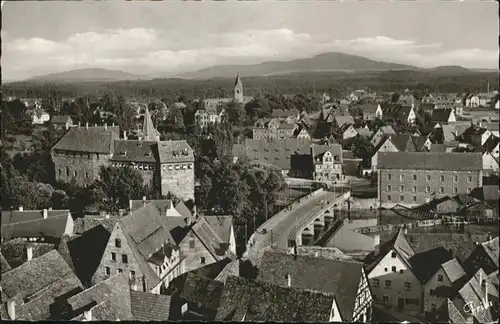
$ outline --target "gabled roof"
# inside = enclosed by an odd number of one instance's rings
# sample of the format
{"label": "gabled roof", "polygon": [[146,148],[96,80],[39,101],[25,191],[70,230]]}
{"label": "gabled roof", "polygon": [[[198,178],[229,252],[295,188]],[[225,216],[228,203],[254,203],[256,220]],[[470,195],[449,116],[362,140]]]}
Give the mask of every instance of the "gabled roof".
{"label": "gabled roof", "polygon": [[338,127],[341,127],[346,124],[354,124],[354,120],[352,116],[348,115],[344,115],[342,116],[335,116],[335,118],[334,119]]}
{"label": "gabled roof", "polygon": [[153,124],[151,116],[148,108],[146,106],[144,117],[144,121],[142,130],[143,134],[143,138],[141,139],[145,140],[154,141],[159,140],[160,134],[155,128]]}
{"label": "gabled roof", "polygon": [[71,118],[71,117],[67,115],[55,115],[51,117],[51,123],[54,124],[65,124],[72,119]]}
{"label": "gabled roof", "polygon": [[434,109],[432,113],[431,120],[434,122],[447,122],[449,119],[453,111],[452,109]]}
{"label": "gabled roof", "polygon": [[114,152],[111,158],[111,161],[122,162],[132,162],[155,163],[158,159],[158,151],[157,142],[153,141],[131,140],[114,140]]}
{"label": "gabled roof", "polygon": [[481,153],[447,153],[425,152],[381,152],[379,155],[379,160],[378,165],[379,169],[408,169],[431,170],[469,171],[475,171],[482,170],[482,157]]}
{"label": "gabled roof", "polygon": [[481,246],[492,261],[496,266],[498,269],[499,265],[499,256],[500,258],[499,249],[499,238],[498,236],[488,241],[481,243]]}
{"label": "gabled roof", "polygon": [[271,118],[286,118],[292,116],[299,112],[297,112],[290,110],[277,109],[273,109],[272,113],[271,114]]}
{"label": "gabled roof", "polygon": [[48,210],[46,219],[43,218],[43,211],[39,210],[32,210],[30,211],[2,211],[1,214],[2,221],[1,230],[1,234],[5,240],[8,240],[19,237],[49,237],[57,239],[62,237],[66,229],[66,225],[71,215],[69,210]]}
{"label": "gabled roof", "polygon": [[[83,313],[84,310],[92,309],[92,320],[110,320],[114,321],[117,317],[121,320],[131,320],[133,319],[132,315],[130,298],[130,288],[128,278],[123,272],[122,274],[117,274],[73,296],[67,300],[71,310],[75,315]],[[106,315],[106,313],[94,311],[93,307],[104,303],[109,303],[106,309],[113,309],[112,313]]]}
{"label": "gabled roof", "polygon": [[427,137],[419,136],[411,136],[411,138],[416,150],[419,151],[421,151],[424,147],[424,146],[428,139]]}
{"label": "gabled roof", "polygon": [[220,306],[217,313],[216,321],[262,321],[266,322],[270,321],[285,322],[328,322],[335,297],[332,295],[312,291],[286,287],[282,287],[263,282],[255,281],[238,277],[231,276],[227,279],[220,302]]}
{"label": "gabled roof", "polygon": [[223,242],[222,240],[206,220],[204,217],[198,220],[191,228],[191,230],[195,235],[202,243],[216,261],[220,261],[225,255],[226,250],[223,245],[227,242]]}
{"label": "gabled roof", "polygon": [[452,259],[452,255],[449,251],[442,247],[438,247],[433,249],[414,254],[409,260],[411,267],[412,271],[420,282],[425,283],[440,269],[442,264],[447,262]]}
{"label": "gabled roof", "polygon": [[169,320],[170,309],[171,303],[171,296],[131,290],[130,293],[130,299],[132,315],[135,321],[165,321]]}
{"label": "gabled roof", "polygon": [[0,267],[1,273],[3,273],[7,271],[11,270],[11,268],[9,264],[1,252],[0,253]]}
{"label": "gabled roof", "polygon": [[194,154],[193,150],[187,142],[186,140],[177,140],[173,141],[161,141],[157,143],[158,147],[159,163],[173,163],[190,162],[194,162]]}
{"label": "gabled roof", "polygon": [[215,216],[205,215],[201,218],[204,218],[210,226],[217,234],[217,236],[221,239],[223,243],[229,243],[230,239],[230,235],[232,230],[233,224],[233,216],[225,215],[227,216]]}
{"label": "gabled roof", "polygon": [[225,283],[225,282],[229,276],[240,276],[240,272],[241,262],[239,259],[235,259],[237,260],[232,261],[226,265],[223,269],[217,276],[214,280],[216,280]]}
{"label": "gabled roof", "polygon": [[466,276],[466,274],[462,266],[459,261],[455,258],[452,259],[442,264],[441,266],[443,270],[452,284],[465,276]]}
{"label": "gabled roof", "polygon": [[[82,287],[81,283],[60,254],[55,249],[43,255],[33,259],[13,269],[2,274],[2,295],[11,298],[18,294],[23,300],[32,299],[41,296],[45,296],[47,289],[52,290],[57,292],[60,288],[68,287],[72,288]],[[46,296],[54,298],[59,296]]]}
{"label": "gabled roof", "polygon": [[193,216],[191,212],[184,203],[183,201],[179,201],[175,207],[175,208],[180,215],[184,217],[191,217]]}
{"label": "gabled roof", "polygon": [[297,256],[271,251],[265,251],[259,268],[258,280],[281,286],[287,286],[287,275],[291,275],[291,285],[295,288],[316,290],[334,295],[337,301],[340,313],[344,320],[352,320],[357,292],[362,278],[363,264],[358,262],[336,260],[320,258],[313,258],[302,256]]}
{"label": "gabled roof", "polygon": [[186,278],[180,296],[182,298],[189,302],[196,304],[200,307],[207,309],[214,310],[218,309],[220,300],[224,287],[224,283],[201,276],[199,276],[189,273]]}
{"label": "gabled roof", "polygon": [[[398,134],[394,135],[390,135],[390,139],[391,141],[400,152],[415,151],[415,147],[412,138],[412,136],[408,134]],[[413,149],[409,148],[409,146],[413,146]]]}
{"label": "gabled roof", "polygon": [[371,272],[380,261],[384,258],[386,254],[392,250],[396,251],[409,268],[411,268],[410,259],[415,253],[409,244],[404,235],[404,231],[401,227],[392,239],[384,243],[379,247],[379,251],[377,254],[374,252],[370,253],[365,259],[367,273]]}
{"label": "gabled roof", "polygon": [[107,127],[107,129],[99,126],[97,127],[76,127],[70,128],[68,132],[53,146],[52,150],[58,150],[73,151],[95,153],[102,153],[111,154],[114,150],[114,141],[119,139],[118,131],[112,127]]}
{"label": "gabled roof", "polygon": [[[343,153],[342,146],[338,144],[324,145],[320,145],[314,144],[310,147],[312,147],[312,154],[314,159],[322,158],[325,152],[329,151],[334,158],[334,162],[337,163],[343,163]],[[336,160],[335,157],[339,157]]]}
{"label": "gabled roof", "polygon": [[500,138],[493,135],[491,135],[486,141],[483,145],[483,147],[487,152],[491,153],[493,152],[495,148],[497,148],[500,142]]}

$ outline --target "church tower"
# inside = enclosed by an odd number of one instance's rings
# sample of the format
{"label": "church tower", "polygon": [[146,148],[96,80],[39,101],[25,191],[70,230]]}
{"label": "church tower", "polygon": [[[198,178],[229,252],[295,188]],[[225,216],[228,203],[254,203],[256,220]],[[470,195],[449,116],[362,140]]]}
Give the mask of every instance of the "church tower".
{"label": "church tower", "polygon": [[243,102],[243,85],[242,83],[238,72],[235,82],[234,87],[234,100],[237,102]]}
{"label": "church tower", "polygon": [[146,108],[144,116],[144,121],[142,131],[142,140],[157,141],[161,140],[160,139],[160,134],[154,127],[150,113],[147,107]]}

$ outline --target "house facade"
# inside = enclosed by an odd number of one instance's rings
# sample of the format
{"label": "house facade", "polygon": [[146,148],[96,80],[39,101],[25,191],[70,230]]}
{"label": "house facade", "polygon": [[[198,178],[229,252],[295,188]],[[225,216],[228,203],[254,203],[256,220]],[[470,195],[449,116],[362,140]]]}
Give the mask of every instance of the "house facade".
{"label": "house facade", "polygon": [[314,161],[313,163],[314,165],[313,180],[324,181],[337,181],[342,180],[342,166],[343,162],[342,153],[342,148],[339,144],[330,146],[320,145],[314,145],[314,143],[311,147],[311,154]]}
{"label": "house facade", "polygon": [[396,133],[392,127],[390,126],[383,126],[377,130],[370,140],[371,144],[375,147],[377,146],[384,136],[389,135],[395,135]]}
{"label": "house facade", "polygon": [[424,204],[435,198],[446,196],[455,196],[459,194],[470,194],[474,188],[482,186],[483,167],[481,153],[445,153],[423,152],[384,152],[379,155],[378,168],[378,201],[379,207],[385,207],[389,208],[398,204],[406,206],[416,206]]}
{"label": "house facade", "polygon": [[391,136],[388,136],[384,138],[386,139],[381,139],[381,141],[379,145],[375,148],[375,152],[371,158],[371,168],[372,172],[377,170],[378,160],[379,153],[386,152],[396,152],[400,151],[398,149],[391,140]]}
{"label": "house facade", "polygon": [[268,120],[261,119],[256,122],[254,127],[252,130],[252,139],[279,139],[290,138],[294,137],[294,133],[297,128],[297,124],[284,122],[277,118],[272,119]]}
{"label": "house facade", "polygon": [[40,109],[35,109],[32,114],[32,124],[35,125],[40,125],[45,123],[49,121],[50,119],[50,115],[46,112],[45,112]]}
{"label": "house facade", "polygon": [[50,121],[52,125],[56,128],[61,129],[69,129],[72,125],[73,127],[73,121],[70,116],[58,115],[54,116],[53,116]]}

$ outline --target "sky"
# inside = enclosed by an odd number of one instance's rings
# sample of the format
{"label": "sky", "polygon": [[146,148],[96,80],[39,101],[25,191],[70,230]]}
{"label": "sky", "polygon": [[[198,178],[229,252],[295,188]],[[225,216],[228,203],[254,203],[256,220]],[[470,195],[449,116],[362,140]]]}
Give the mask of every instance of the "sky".
{"label": "sky", "polygon": [[442,65],[459,65],[470,68],[498,69],[498,4],[494,2],[421,1],[400,3],[347,0],[343,2],[311,1],[271,1],[261,0],[252,2],[217,2],[165,1],[161,2],[117,1],[64,2],[58,1],[9,1],[2,4],[2,78],[9,81],[26,79],[33,76],[82,68],[100,68],[115,69],[142,75],[170,75],[216,65],[237,64],[252,64],[272,60],[286,61],[291,59],[308,57],[327,52],[339,52],[358,55],[381,61],[407,64],[423,67],[432,67]]}

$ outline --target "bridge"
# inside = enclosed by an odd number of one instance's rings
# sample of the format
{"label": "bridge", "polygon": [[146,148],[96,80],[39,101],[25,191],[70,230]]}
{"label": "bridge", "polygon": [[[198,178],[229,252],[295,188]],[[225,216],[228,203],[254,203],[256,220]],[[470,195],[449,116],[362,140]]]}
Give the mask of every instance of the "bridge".
{"label": "bridge", "polygon": [[341,209],[346,200],[350,197],[350,191],[345,190],[338,192],[332,189],[325,190],[321,188],[304,197],[299,199],[276,214],[258,228],[251,236],[248,242],[246,251],[243,256],[245,259],[249,259],[254,264],[259,261],[265,248],[271,246],[277,250],[288,251],[289,248],[295,244],[300,245],[309,245],[316,239],[320,238],[334,223],[335,219],[335,209]]}

